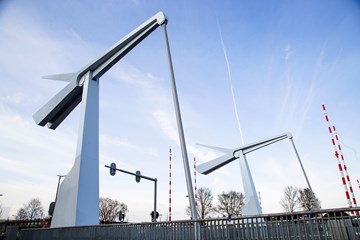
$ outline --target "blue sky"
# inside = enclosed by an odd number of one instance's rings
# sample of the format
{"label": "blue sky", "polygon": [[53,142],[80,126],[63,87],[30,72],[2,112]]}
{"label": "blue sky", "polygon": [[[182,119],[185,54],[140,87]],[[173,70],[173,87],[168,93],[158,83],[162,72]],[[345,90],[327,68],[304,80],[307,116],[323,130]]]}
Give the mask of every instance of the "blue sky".
{"label": "blue sky", "polygon": [[[200,143],[231,148],[242,144],[235,114],[228,72],[221,41],[221,31],[231,73],[235,101],[245,143],[251,142],[289,131],[294,135],[294,139],[310,181],[324,208],[346,207],[346,200],[321,105],[325,103],[331,121],[337,128],[356,197],[360,196],[356,179],[360,178],[359,106],[360,46],[360,5],[358,1],[146,1],[139,0],[107,1],[42,1],[6,0],[0,2],[0,70],[2,74],[0,93],[0,192],[4,195],[0,200],[8,216],[12,217],[21,206],[32,198],[39,197],[45,207],[54,199],[58,174],[66,174],[73,164],[76,146],[79,111],[74,111],[56,131],[36,126],[31,116],[65,85],[61,82],[45,80],[40,76],[76,71],[96,57],[136,27],[159,11],[163,11],[168,17],[168,31],[185,133],[190,159],[196,156],[198,164],[210,160],[220,154],[197,146]],[[129,205],[129,221],[147,221],[152,207],[152,182],[144,182],[137,184],[132,177],[125,175],[110,176],[103,165],[116,162],[118,167],[131,171],[141,170],[143,174],[159,179],[159,211],[166,219],[168,204],[168,150],[173,148],[173,219],[184,219],[187,202],[185,181],[172,101],[162,31],[158,29],[101,78],[100,99],[100,196],[115,198]],[[249,155],[248,159],[257,190],[261,192],[263,211],[267,213],[283,211],[279,203],[284,187],[291,185],[302,187],[306,186],[290,142],[284,141]],[[242,191],[239,167],[237,161],[207,176],[198,175],[198,186],[210,187],[215,195],[232,189]]]}

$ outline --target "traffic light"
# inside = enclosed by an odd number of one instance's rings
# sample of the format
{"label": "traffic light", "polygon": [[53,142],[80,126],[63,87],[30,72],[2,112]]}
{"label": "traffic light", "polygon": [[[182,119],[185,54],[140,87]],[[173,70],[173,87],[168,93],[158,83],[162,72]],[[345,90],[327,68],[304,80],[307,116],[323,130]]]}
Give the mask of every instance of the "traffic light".
{"label": "traffic light", "polygon": [[51,202],[49,206],[49,208],[48,212],[50,216],[53,216],[55,206],[55,202]]}
{"label": "traffic light", "polygon": [[152,219],[157,219],[159,216],[159,214],[156,210],[155,218],[154,217],[154,212],[153,210],[150,214],[152,218]]}
{"label": "traffic light", "polygon": [[139,183],[141,179],[141,172],[138,170],[137,169],[135,178],[136,182],[138,182]]}
{"label": "traffic light", "polygon": [[124,214],[121,210],[119,213],[119,221],[123,222],[125,217],[125,212]]}
{"label": "traffic light", "polygon": [[116,174],[116,164],[115,163],[111,163],[110,168],[110,175],[113,176]]}

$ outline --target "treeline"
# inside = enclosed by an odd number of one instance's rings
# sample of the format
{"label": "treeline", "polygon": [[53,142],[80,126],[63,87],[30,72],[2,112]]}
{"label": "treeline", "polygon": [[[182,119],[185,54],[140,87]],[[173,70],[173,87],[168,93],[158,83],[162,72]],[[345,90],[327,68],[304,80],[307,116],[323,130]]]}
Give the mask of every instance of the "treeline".
{"label": "treeline", "polygon": [[[242,209],[244,205],[244,201],[245,197],[243,193],[232,190],[228,192],[223,192],[217,195],[217,201],[214,205],[214,196],[209,188],[205,187],[197,188],[196,195],[196,207],[199,219],[202,219],[221,216],[224,217],[236,217],[242,215]],[[292,186],[287,186],[284,190],[283,198],[282,196],[280,203],[283,208],[285,212],[293,212],[297,210],[310,211],[315,210],[319,210],[321,206],[320,202],[314,193],[308,188],[299,188]],[[191,217],[190,207],[188,206],[186,210],[187,215]]]}
{"label": "treeline", "polygon": [[283,208],[285,212],[293,212],[297,210],[309,211],[322,209],[321,208],[321,203],[318,198],[317,198],[315,193],[313,193],[311,189],[307,188],[299,188],[292,186],[288,186],[284,189],[284,193],[282,198],[281,199],[280,203]]}
{"label": "treeline", "polygon": [[[205,187],[197,188],[196,194],[197,196],[196,200],[197,202],[196,207],[199,219],[203,219],[213,217],[234,217],[241,216],[245,197],[243,193],[235,191],[221,192],[223,193],[217,195],[217,201],[214,205],[214,196],[209,188]],[[298,210],[309,211],[321,209],[321,204],[315,193],[314,193],[308,188],[299,188],[292,186],[287,186],[284,190],[283,196],[280,201],[280,204],[283,208],[285,212],[293,212]],[[119,222],[124,222],[129,211],[128,207],[126,204],[110,198],[99,198],[99,209],[100,213],[99,218],[100,223],[105,223]],[[46,216],[51,218],[51,214],[46,214],[39,198],[34,198],[20,208],[15,216],[16,220],[29,220],[44,219]],[[186,209],[187,216],[192,216],[189,205]],[[2,217],[3,209],[0,204],[0,217]]]}
{"label": "treeline", "polygon": [[[197,188],[196,195],[196,203],[197,201],[196,207],[199,219],[202,219],[219,216],[224,217],[232,217],[241,216],[245,198],[243,193],[235,191],[223,192],[217,195],[217,202],[215,205],[213,204],[214,196],[209,188],[205,187]],[[189,205],[186,209],[187,216],[191,216],[191,211]]]}
{"label": "treeline", "polygon": [[[126,204],[110,198],[99,198],[99,209],[100,213],[99,218],[100,223],[109,223],[121,221],[124,221],[126,215],[129,211],[128,207]],[[18,210],[15,216],[16,220],[27,220],[31,221],[32,220],[43,219],[46,217],[50,218],[52,214],[48,213],[46,214],[39,198],[34,198],[27,203],[23,205],[23,207]],[[3,211],[0,205],[0,218]]]}

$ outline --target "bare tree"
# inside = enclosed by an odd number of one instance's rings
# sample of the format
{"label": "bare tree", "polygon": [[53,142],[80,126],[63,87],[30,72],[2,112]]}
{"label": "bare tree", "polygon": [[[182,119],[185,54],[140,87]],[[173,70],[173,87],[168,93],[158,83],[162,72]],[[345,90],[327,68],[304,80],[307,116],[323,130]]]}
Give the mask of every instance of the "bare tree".
{"label": "bare tree", "polygon": [[110,198],[100,198],[99,202],[100,214],[100,222],[106,222],[108,223],[115,222],[120,213],[124,214],[128,212],[128,207],[127,205],[116,200],[114,200]]}
{"label": "bare tree", "polygon": [[28,219],[28,217],[25,209],[24,208],[20,208],[17,212],[16,219],[19,220],[24,220]]}
{"label": "bare tree", "polygon": [[226,216],[240,216],[242,211],[242,207],[244,206],[244,197],[243,193],[234,191],[229,191],[228,193],[222,192],[222,193],[218,195],[218,203],[216,208],[217,212],[218,212]]}
{"label": "bare tree", "polygon": [[40,202],[39,198],[35,198],[31,200],[30,200],[28,204],[24,204],[23,208],[20,208],[17,213],[16,217],[20,220],[25,220],[42,219],[44,216],[44,209],[43,209],[41,201]]}
{"label": "bare tree", "polygon": [[299,189],[299,192],[298,201],[303,210],[308,211],[315,210],[321,208],[320,203],[320,202],[316,196],[312,192],[309,188],[305,188],[303,189]]}
{"label": "bare tree", "polygon": [[292,186],[288,186],[284,189],[284,193],[283,197],[280,202],[281,205],[286,212],[294,212],[299,205],[298,199],[299,191],[300,190],[296,187]]}
{"label": "bare tree", "polygon": [[[196,200],[196,207],[198,215],[200,219],[204,219],[210,216],[214,211],[213,205],[212,203],[213,199],[213,195],[210,189],[206,187],[200,187],[202,188],[198,188],[196,192],[197,197]],[[191,212],[190,207],[189,205],[186,209],[186,212],[188,216],[191,216]]]}

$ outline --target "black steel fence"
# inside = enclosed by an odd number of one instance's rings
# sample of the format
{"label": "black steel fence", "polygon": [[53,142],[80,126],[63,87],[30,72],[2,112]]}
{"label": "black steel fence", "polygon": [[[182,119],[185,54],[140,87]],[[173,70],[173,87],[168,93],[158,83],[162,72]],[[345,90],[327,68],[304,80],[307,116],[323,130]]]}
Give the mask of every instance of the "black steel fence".
{"label": "black steel fence", "polygon": [[331,209],[319,211],[275,214],[268,214],[242,217],[230,219],[225,218],[217,219],[210,219],[195,221],[180,221],[148,223],[105,225],[75,227],[59,228],[37,229],[25,229],[21,231],[21,239],[26,240],[61,239],[65,240],[90,239],[125,240],[132,239],[137,240],[160,239],[168,239],[172,240],[183,239],[198,239],[207,240],[224,239],[228,240],[243,239],[330,239],[360,239],[360,218],[357,211],[360,211],[360,208]]}

